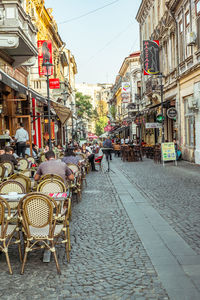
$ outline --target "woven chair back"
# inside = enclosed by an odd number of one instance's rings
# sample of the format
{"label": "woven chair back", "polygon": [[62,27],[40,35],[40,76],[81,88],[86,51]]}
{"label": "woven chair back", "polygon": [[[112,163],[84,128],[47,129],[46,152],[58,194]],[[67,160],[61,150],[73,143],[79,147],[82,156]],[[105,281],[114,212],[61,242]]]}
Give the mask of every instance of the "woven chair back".
{"label": "woven chair back", "polygon": [[37,186],[37,191],[40,192],[49,194],[50,193],[55,193],[66,192],[66,188],[64,183],[61,181],[56,179],[48,178],[39,183],[38,188]]}
{"label": "woven chair back", "polygon": [[6,170],[7,176],[11,176],[9,175],[13,174],[14,170],[14,166],[13,166],[12,162],[8,161],[6,161],[2,163],[4,166]]}
{"label": "woven chair back", "polygon": [[25,190],[27,194],[30,190],[31,186],[31,180],[29,178],[22,174],[14,174],[8,179],[11,179],[21,183],[25,189]]}
{"label": "woven chair back", "polygon": [[40,162],[44,162],[45,160],[45,153],[41,153],[40,156]]}
{"label": "woven chair back", "polygon": [[24,194],[26,192],[24,186],[20,183],[14,180],[8,180],[4,182],[0,185],[0,193],[3,194],[7,194],[11,192],[15,192]]}
{"label": "woven chair back", "polygon": [[78,166],[74,164],[67,164],[67,165],[73,172],[74,173],[78,172],[79,170]]}
{"label": "woven chair back", "polygon": [[27,157],[28,162],[34,164],[35,162],[35,161],[34,157],[30,156]]}
{"label": "woven chair back", "polygon": [[28,225],[31,226],[38,228],[44,227],[48,225],[48,224],[52,222],[53,210],[53,206],[50,199],[43,197],[46,195],[40,196],[42,195],[34,195],[29,197],[25,200],[23,204],[24,216],[26,220]]}
{"label": "woven chair back", "polygon": [[[8,223],[8,220],[11,214],[10,208],[8,202],[6,200],[1,197],[0,198],[0,238],[4,238],[4,232],[6,232]],[[7,214],[7,218],[5,218],[5,210]]]}
{"label": "woven chair back", "polygon": [[28,168],[29,167],[29,163],[27,159],[23,158],[22,158],[18,160],[18,169],[22,171]]}
{"label": "woven chair back", "polygon": [[3,179],[5,174],[5,170],[6,170],[4,165],[1,163],[0,166],[0,179]]}
{"label": "woven chair back", "polygon": [[25,176],[29,178],[30,176],[31,178],[31,173],[30,169],[26,169],[26,170],[19,172],[19,173],[24,175]]}
{"label": "woven chair back", "polygon": [[53,180],[54,179],[59,180],[64,183],[64,181],[62,177],[58,175],[54,174],[46,174],[42,176],[41,177],[39,181],[40,182],[44,180],[49,179],[49,178]]}

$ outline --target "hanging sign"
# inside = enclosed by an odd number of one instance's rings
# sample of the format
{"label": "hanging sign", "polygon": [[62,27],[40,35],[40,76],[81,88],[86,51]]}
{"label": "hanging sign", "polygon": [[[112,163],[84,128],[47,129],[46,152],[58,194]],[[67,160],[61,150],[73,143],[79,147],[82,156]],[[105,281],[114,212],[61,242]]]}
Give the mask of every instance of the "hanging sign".
{"label": "hanging sign", "polygon": [[174,143],[162,143],[161,147],[162,151],[162,158],[163,162],[168,161],[176,161],[176,156],[175,147]]}
{"label": "hanging sign", "polygon": [[60,82],[58,78],[53,78],[55,79],[49,79],[49,88],[52,89],[60,89]]}
{"label": "hanging sign", "polygon": [[122,93],[130,94],[131,91],[130,82],[122,82]]}
{"label": "hanging sign", "polygon": [[172,107],[167,110],[167,114],[168,118],[172,119],[176,118],[177,114],[177,110],[173,107]]}
{"label": "hanging sign", "polygon": [[[43,66],[42,67],[43,63],[49,62],[52,63],[52,42],[49,40],[38,40],[38,67],[39,75],[47,75],[47,68]],[[48,70],[48,74],[51,75],[53,74],[53,67],[50,67],[50,70]]]}
{"label": "hanging sign", "polygon": [[162,128],[162,124],[158,123],[146,123],[145,125],[146,129],[157,128]]}
{"label": "hanging sign", "polygon": [[143,43],[143,47],[144,65],[144,75],[157,75],[160,73],[159,58],[159,41],[157,40],[144,40]]}

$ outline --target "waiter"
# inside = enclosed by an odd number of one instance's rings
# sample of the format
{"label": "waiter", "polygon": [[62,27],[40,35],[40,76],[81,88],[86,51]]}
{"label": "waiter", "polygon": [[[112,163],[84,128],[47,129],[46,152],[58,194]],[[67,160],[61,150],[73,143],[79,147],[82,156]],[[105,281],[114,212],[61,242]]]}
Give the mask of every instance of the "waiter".
{"label": "waiter", "polygon": [[17,129],[15,136],[15,138],[17,145],[17,155],[20,157],[22,153],[22,157],[25,158],[26,143],[29,139],[29,137],[28,133],[24,128],[24,127],[23,123],[20,123],[20,127],[21,128]]}

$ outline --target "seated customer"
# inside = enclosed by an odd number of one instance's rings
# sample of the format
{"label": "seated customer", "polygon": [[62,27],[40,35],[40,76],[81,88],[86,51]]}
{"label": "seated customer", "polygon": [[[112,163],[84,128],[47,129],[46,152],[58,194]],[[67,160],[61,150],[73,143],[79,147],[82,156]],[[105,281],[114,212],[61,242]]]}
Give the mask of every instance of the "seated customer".
{"label": "seated customer", "polygon": [[62,158],[62,162],[66,163],[67,164],[74,164],[78,166],[79,164],[80,166],[79,160],[80,162],[80,157],[76,156],[75,153],[74,153],[72,148],[67,148],[64,155],[64,158]]}
{"label": "seated customer", "polygon": [[54,174],[58,175],[62,177],[65,183],[66,183],[66,175],[68,179],[73,181],[74,180],[74,176],[72,172],[67,166],[65,163],[55,159],[55,154],[53,151],[49,151],[45,153],[45,158],[46,156],[47,161],[41,163],[38,169],[34,178],[37,182],[39,180],[42,175],[49,174]]}
{"label": "seated customer", "polygon": [[17,161],[15,157],[13,156],[15,155],[10,154],[10,153],[12,149],[9,147],[5,147],[5,153],[1,155],[0,156],[0,163],[7,161],[12,162],[14,166],[17,165],[18,162]]}

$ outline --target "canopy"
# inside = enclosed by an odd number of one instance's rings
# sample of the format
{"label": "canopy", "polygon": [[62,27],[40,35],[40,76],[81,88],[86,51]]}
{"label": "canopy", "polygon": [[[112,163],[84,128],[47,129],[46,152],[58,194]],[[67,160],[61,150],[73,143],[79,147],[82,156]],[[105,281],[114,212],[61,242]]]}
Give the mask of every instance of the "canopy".
{"label": "canopy", "polygon": [[51,101],[52,106],[60,120],[63,125],[71,116],[71,112],[69,108],[61,104]]}
{"label": "canopy", "polygon": [[97,139],[99,137],[97,136],[96,135],[92,133],[88,133],[88,138],[91,139]]}

